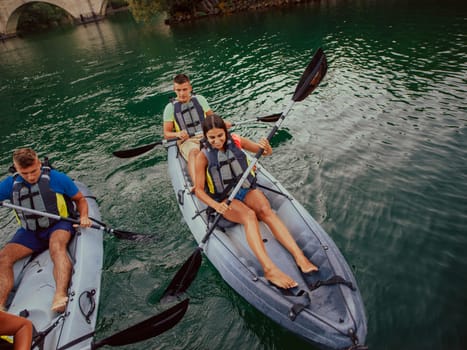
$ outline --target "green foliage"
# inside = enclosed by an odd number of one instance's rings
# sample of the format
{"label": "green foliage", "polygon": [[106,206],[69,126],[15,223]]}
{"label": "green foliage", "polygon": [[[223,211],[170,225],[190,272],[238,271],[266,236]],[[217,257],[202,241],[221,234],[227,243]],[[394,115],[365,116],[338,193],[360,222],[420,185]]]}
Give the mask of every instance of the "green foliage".
{"label": "green foliage", "polygon": [[178,13],[190,14],[190,15],[194,14],[196,6],[202,2],[202,0],[128,0],[129,7],[132,14],[135,19],[139,22],[147,22],[151,20],[154,15],[165,12],[172,16]]}
{"label": "green foliage", "polygon": [[128,6],[128,1],[126,0],[110,0],[109,2],[109,6],[113,9],[117,9]]}
{"label": "green foliage", "polygon": [[159,13],[166,11],[168,7],[168,0],[128,0],[128,4],[131,12],[136,21],[141,22],[147,22],[151,20],[153,16]]}
{"label": "green foliage", "polygon": [[72,18],[68,13],[62,9],[53,5],[41,2],[37,2],[25,6],[20,15],[18,22],[18,32],[27,33],[56,27],[65,23],[72,23]]}
{"label": "green foliage", "polygon": [[172,15],[176,13],[187,13],[191,14],[194,13],[194,9],[197,3],[200,1],[176,0],[169,1],[171,0],[167,1],[170,3],[169,10],[169,14]]}

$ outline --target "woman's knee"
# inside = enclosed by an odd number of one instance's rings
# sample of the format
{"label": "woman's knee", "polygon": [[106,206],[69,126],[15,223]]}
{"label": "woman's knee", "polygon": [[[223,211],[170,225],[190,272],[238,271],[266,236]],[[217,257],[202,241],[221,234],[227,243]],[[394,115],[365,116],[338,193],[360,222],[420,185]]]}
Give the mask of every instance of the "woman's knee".
{"label": "woman's knee", "polygon": [[256,213],[258,217],[261,221],[263,221],[268,218],[275,214],[274,213],[272,210],[272,209],[268,203],[266,203],[258,207],[257,213]]}
{"label": "woman's knee", "polygon": [[244,213],[245,216],[248,221],[257,221],[257,216],[254,210],[248,207],[247,208]]}
{"label": "woman's knee", "polygon": [[232,214],[235,216],[230,216],[229,213],[225,213],[228,215],[224,215],[225,218],[234,222],[236,222],[243,225],[247,225],[252,223],[257,222],[257,219],[255,211],[250,208],[244,205],[241,209],[237,210],[235,210]]}

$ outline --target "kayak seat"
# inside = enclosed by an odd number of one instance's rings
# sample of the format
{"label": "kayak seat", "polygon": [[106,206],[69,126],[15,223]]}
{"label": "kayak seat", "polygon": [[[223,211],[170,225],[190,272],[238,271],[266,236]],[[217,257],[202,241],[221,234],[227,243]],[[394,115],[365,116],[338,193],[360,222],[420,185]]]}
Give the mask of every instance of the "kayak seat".
{"label": "kayak seat", "polygon": [[[238,224],[228,220],[223,217],[221,217],[217,224],[218,227],[224,231],[225,229],[230,228]],[[217,214],[213,208],[207,206],[206,210],[206,214],[210,225],[213,223],[217,215]]]}

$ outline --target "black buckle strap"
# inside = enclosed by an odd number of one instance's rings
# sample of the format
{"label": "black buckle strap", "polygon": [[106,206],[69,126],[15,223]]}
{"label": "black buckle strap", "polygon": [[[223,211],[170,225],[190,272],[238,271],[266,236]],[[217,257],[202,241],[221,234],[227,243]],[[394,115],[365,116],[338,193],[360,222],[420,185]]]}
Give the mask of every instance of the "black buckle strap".
{"label": "black buckle strap", "polygon": [[255,186],[266,190],[277,194],[286,197],[287,199],[291,199],[292,198],[288,195],[278,190],[276,190],[267,186],[261,184],[257,182],[256,182]]}
{"label": "black buckle strap", "polygon": [[[311,301],[310,298],[309,293],[303,290],[300,290],[296,295],[292,294],[289,290],[286,290],[290,293],[283,293],[289,300],[293,300],[296,301],[290,309],[288,315],[291,320],[294,321],[298,314],[304,309],[309,306]],[[295,300],[298,299],[297,301]]]}
{"label": "black buckle strap", "polygon": [[359,341],[355,331],[352,327],[348,330],[348,334],[351,339],[353,343],[353,345],[347,348],[343,348],[342,350],[368,350],[368,347],[359,343]]}
{"label": "black buckle strap", "polygon": [[312,291],[322,286],[327,285],[332,285],[341,284],[345,285],[351,289],[351,290],[356,291],[356,287],[354,286],[352,282],[346,280],[340,276],[336,275],[324,281],[323,280],[319,280],[315,282],[308,285],[309,289]]}
{"label": "black buckle strap", "polygon": [[196,217],[197,217],[201,215],[202,213],[206,212],[209,217],[208,209],[211,207],[207,207],[207,208],[200,210],[202,211],[197,210],[196,209],[195,214],[192,218],[193,221]]}
{"label": "black buckle strap", "polygon": [[[92,323],[90,318],[94,312],[96,308],[96,304],[95,297],[96,291],[97,290],[93,289],[90,291],[83,291],[79,297],[78,299],[80,311],[85,318],[88,324]],[[86,306],[90,307],[89,308],[86,312],[85,307]],[[86,300],[88,303],[88,305],[85,305]]]}
{"label": "black buckle strap", "polygon": [[184,204],[184,189],[182,189],[178,191],[177,195],[179,204],[183,206]]}
{"label": "black buckle strap", "polygon": [[63,314],[57,318],[53,324],[43,331],[39,332],[33,337],[33,341],[31,347],[32,350],[35,347],[40,347],[38,348],[43,350],[45,337],[61,322],[66,318]]}
{"label": "black buckle strap", "polygon": [[94,336],[95,332],[94,331],[77,338],[62,346],[57,350],[64,350],[69,348],[75,345],[80,343],[85,340]]}
{"label": "black buckle strap", "polygon": [[348,348],[341,349],[344,350],[368,350],[368,346],[363,345],[359,344],[354,344],[356,345],[353,345]]}

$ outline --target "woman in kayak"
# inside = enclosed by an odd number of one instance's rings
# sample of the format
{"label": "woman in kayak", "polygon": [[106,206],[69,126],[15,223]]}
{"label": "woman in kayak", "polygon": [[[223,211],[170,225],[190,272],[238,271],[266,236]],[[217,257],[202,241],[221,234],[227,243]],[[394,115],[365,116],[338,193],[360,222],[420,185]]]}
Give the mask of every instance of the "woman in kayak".
{"label": "woman in kayak", "polygon": [[248,244],[258,259],[263,269],[265,277],[276,286],[287,289],[299,285],[293,279],[278,268],[267,254],[260,232],[258,219],[262,221],[268,226],[275,237],[292,255],[303,273],[309,273],[319,270],[303,253],[284,224],[271,208],[269,201],[261,191],[255,187],[256,179],[254,173],[250,174],[229,206],[225,203],[227,198],[248,166],[246,156],[241,149],[256,153],[262,148],[265,155],[272,155],[272,149],[267,139],[262,139],[257,143],[234,134],[229,134],[222,118],[214,114],[207,117],[203,122],[203,132],[206,139],[206,146],[196,157],[196,176],[195,193],[198,198],[225,218],[230,221],[244,225]]}

